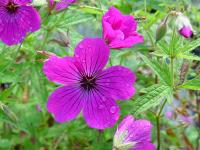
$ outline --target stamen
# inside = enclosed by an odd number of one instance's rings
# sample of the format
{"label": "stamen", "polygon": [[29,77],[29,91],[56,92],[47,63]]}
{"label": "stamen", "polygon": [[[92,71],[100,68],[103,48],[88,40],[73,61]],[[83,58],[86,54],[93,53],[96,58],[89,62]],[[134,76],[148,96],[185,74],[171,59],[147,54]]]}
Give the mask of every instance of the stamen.
{"label": "stamen", "polygon": [[96,84],[96,78],[88,76],[84,76],[80,82],[81,87],[87,91],[89,91],[94,88],[95,88]]}
{"label": "stamen", "polygon": [[15,13],[17,10],[19,6],[13,2],[10,1],[7,5],[6,8],[9,13]]}

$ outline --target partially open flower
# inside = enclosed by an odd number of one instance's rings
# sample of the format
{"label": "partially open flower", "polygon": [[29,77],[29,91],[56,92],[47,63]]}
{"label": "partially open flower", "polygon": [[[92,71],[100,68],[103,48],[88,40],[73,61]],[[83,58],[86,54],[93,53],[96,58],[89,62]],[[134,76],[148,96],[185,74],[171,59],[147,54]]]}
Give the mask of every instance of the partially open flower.
{"label": "partially open flower", "polygon": [[124,48],[129,48],[136,44],[144,42],[143,41],[143,36],[138,33],[137,32],[137,23],[132,15],[123,15],[119,10],[114,7],[110,7],[110,9],[104,15],[102,19],[103,33],[103,37],[106,42],[109,46],[111,48],[119,49]]}
{"label": "partially open flower", "polygon": [[178,12],[177,15],[176,21],[176,25],[180,34],[186,38],[190,38],[191,37],[193,33],[193,29],[189,19],[187,19],[189,18],[185,16],[180,12]]}
{"label": "partially open flower", "polygon": [[114,139],[113,150],[154,150],[155,148],[155,147],[151,142],[151,130],[152,126],[150,122],[147,120],[139,119],[141,120],[134,120],[133,116],[129,115],[125,117],[119,125],[119,126],[115,134]]}

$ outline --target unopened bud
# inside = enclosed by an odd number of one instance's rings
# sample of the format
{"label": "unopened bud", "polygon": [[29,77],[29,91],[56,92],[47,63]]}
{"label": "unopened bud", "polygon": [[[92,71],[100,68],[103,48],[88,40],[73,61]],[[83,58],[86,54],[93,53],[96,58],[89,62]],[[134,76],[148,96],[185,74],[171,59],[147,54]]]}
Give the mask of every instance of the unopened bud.
{"label": "unopened bud", "polygon": [[162,39],[165,35],[167,31],[167,25],[168,15],[160,24],[157,29],[156,32],[156,42],[157,42]]}
{"label": "unopened bud", "polygon": [[49,58],[49,57],[54,56],[55,56],[57,55],[51,52],[43,51],[37,51],[38,54]]}
{"label": "unopened bud", "polygon": [[52,39],[48,42],[52,43],[55,43],[63,47],[68,47],[70,43],[70,41],[68,37],[67,33],[61,32],[57,32],[59,33],[56,33],[55,37],[57,37],[56,39]]}

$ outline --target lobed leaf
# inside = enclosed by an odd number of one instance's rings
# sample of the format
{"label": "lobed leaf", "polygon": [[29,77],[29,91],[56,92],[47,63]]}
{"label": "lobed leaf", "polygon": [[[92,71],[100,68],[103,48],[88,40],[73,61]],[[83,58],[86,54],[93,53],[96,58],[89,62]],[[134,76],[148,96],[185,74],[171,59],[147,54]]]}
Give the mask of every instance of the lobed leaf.
{"label": "lobed leaf", "polygon": [[159,77],[165,84],[170,85],[171,85],[172,81],[170,80],[172,79],[170,71],[168,66],[165,62],[161,63],[157,60],[153,59],[154,60],[151,60],[145,56],[143,55],[141,55],[142,58],[145,63],[153,70],[155,74],[159,76]]}
{"label": "lobed leaf", "polygon": [[195,77],[194,79],[190,80],[187,81],[180,86],[178,87],[182,88],[194,90],[200,90],[200,76]]}
{"label": "lobed leaf", "polygon": [[141,96],[134,100],[132,106],[133,104],[134,108],[132,111],[132,112],[134,115],[138,115],[138,114],[147,110],[160,104],[160,103],[163,99],[168,97],[171,93],[171,90],[169,86],[157,84],[152,86],[150,86],[144,90],[149,92],[147,93],[142,96]]}
{"label": "lobed leaf", "polygon": [[200,57],[192,54],[191,53],[185,54],[186,53],[181,53],[177,55],[177,57],[186,59],[193,60],[200,61]]}

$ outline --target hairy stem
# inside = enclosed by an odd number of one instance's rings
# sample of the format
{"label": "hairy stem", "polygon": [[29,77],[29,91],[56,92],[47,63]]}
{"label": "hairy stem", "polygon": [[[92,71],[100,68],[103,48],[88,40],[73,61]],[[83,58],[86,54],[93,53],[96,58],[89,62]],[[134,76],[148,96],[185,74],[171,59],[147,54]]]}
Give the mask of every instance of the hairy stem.
{"label": "hairy stem", "polygon": [[[160,150],[161,141],[160,130],[161,130],[160,127],[160,120],[162,112],[167,101],[167,100],[166,98],[162,105],[159,111],[156,116],[157,131],[157,150]],[[171,73],[172,81],[171,86],[173,90],[174,88],[174,57],[171,57],[170,66],[171,64],[170,69],[171,67]]]}
{"label": "hairy stem", "polygon": [[159,111],[156,116],[157,131],[157,150],[160,150],[161,141],[160,130],[161,130],[160,127],[160,120],[163,109],[167,101],[167,100],[166,98],[162,105]]}

